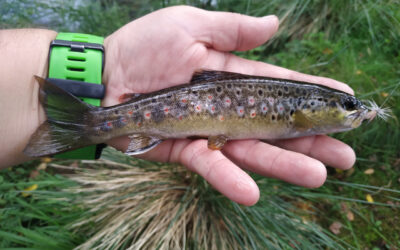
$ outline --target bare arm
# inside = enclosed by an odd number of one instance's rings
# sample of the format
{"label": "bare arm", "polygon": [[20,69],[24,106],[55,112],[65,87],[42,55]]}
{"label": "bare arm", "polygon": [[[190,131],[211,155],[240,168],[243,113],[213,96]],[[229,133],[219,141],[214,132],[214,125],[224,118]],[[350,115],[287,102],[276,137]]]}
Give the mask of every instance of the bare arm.
{"label": "bare arm", "polygon": [[0,30],[0,127],[0,168],[14,165],[30,159],[23,155],[22,150],[26,145],[31,135],[45,118],[42,108],[39,104],[38,99],[38,84],[34,82],[33,75],[45,77],[47,73],[47,60],[50,41],[55,38],[56,32],[47,30],[31,29],[19,29],[15,30]]}

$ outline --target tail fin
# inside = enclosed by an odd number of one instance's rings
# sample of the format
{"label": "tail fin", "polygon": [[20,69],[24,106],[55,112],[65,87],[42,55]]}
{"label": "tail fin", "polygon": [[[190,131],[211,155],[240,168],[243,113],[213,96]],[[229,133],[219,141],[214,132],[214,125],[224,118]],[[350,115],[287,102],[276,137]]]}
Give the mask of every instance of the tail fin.
{"label": "tail fin", "polygon": [[27,155],[33,157],[52,155],[92,144],[85,135],[89,117],[89,113],[97,107],[85,103],[62,89],[40,77],[34,76],[40,86],[40,94],[39,96],[40,102],[44,108],[48,119],[43,123],[31,137],[29,142],[23,152]]}

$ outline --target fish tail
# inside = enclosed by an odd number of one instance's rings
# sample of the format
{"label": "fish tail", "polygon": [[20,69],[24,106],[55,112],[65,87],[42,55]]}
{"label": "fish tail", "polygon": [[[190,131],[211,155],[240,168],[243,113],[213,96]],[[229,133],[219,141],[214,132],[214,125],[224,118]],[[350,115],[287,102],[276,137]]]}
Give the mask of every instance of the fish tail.
{"label": "fish tail", "polygon": [[92,115],[90,113],[99,108],[84,102],[67,92],[42,78],[35,76],[40,86],[40,90],[39,99],[46,112],[47,119],[37,130],[31,137],[29,142],[23,152],[27,155],[33,157],[38,157],[52,155],[59,153],[93,144],[95,144],[87,137],[88,125]]}

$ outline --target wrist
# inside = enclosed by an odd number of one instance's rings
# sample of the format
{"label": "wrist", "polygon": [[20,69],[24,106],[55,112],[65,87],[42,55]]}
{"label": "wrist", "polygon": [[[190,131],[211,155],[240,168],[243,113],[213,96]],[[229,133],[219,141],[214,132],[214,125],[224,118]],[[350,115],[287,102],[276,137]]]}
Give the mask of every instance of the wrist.
{"label": "wrist", "polygon": [[39,104],[38,97],[39,86],[34,80],[33,75],[37,75],[43,77],[47,76],[47,62],[49,46],[50,42],[55,38],[56,32],[48,30],[32,29],[22,29],[18,30],[4,30],[0,31],[0,40],[2,44],[0,51],[2,58],[0,58],[0,74],[2,77],[0,80],[0,117],[8,117],[0,120],[0,167],[10,166],[28,160],[28,159],[22,152],[31,135],[45,119],[44,112]]}
{"label": "wrist", "polygon": [[116,101],[119,97],[112,94],[117,93],[121,92],[113,90],[113,86],[118,86],[118,84],[113,84],[113,82],[116,83],[119,81],[118,78],[120,79],[122,78],[117,76],[122,73],[118,64],[119,60],[118,47],[115,41],[115,32],[104,39],[105,58],[105,62],[104,69],[102,77],[102,83],[106,86],[106,91],[105,96],[102,101],[101,106],[111,106],[117,104]]}

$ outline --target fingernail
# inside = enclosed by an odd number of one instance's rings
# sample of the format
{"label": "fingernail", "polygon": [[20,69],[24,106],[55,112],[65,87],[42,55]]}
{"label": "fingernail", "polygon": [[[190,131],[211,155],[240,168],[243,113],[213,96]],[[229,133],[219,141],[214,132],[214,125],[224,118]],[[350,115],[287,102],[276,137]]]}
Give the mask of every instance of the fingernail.
{"label": "fingernail", "polygon": [[275,22],[279,23],[279,20],[277,16],[275,15],[267,15],[269,16],[260,17],[263,19],[268,21],[269,22]]}

